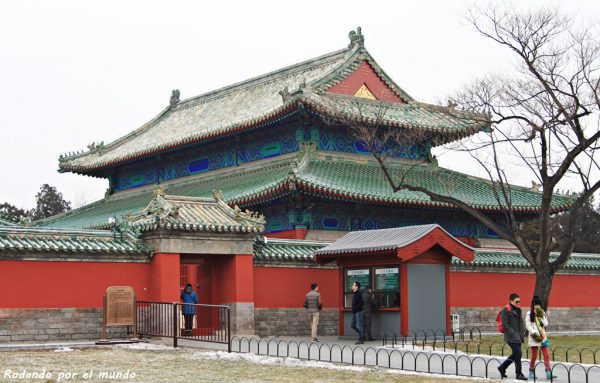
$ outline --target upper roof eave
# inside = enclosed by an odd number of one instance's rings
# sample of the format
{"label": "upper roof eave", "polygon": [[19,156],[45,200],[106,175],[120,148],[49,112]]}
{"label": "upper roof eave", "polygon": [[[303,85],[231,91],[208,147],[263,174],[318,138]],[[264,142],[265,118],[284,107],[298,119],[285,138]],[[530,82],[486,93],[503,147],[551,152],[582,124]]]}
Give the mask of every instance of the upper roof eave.
{"label": "upper roof eave", "polygon": [[[195,105],[200,102],[207,102],[213,99],[221,97],[232,91],[237,91],[271,81],[280,77],[300,72],[307,67],[317,64],[322,64],[342,59],[347,60],[349,53],[353,52],[353,49],[346,48],[332,52],[289,66],[243,81],[184,100],[174,105],[169,105],[154,118],[139,128],[102,147],[102,152],[106,153],[129,141],[142,134],[157,124],[160,120],[171,112],[182,110]],[[105,163],[101,163],[96,166],[77,166],[73,165],[73,161],[88,158],[99,151],[91,150],[86,152],[59,158],[59,171],[74,172],[83,172],[96,170],[132,159],[144,156],[144,153],[135,153],[120,161],[116,161]],[[237,124],[233,124],[228,128],[226,127],[220,130],[235,130],[235,126],[251,125],[253,120],[262,119],[274,114],[278,111],[273,109],[272,111]],[[176,142],[166,144],[175,147],[181,146]],[[158,148],[158,151],[169,150],[168,148]],[[335,71],[336,67],[330,70]],[[309,82],[310,85],[314,80]]]}
{"label": "upper roof eave", "polygon": [[[294,87],[312,89],[316,92],[324,92],[332,85],[342,80],[362,61],[367,61],[374,69],[379,77],[402,99],[412,108],[436,108],[418,103],[395,83],[383,70],[363,46],[355,46],[336,51],[247,80],[240,82],[175,103],[167,107],[154,118],[139,128],[106,145],[91,148],[88,152],[59,158],[59,171],[77,173],[105,177],[106,173],[101,170],[159,154],[195,145],[201,142],[259,126],[280,118],[293,108],[292,103],[283,100],[278,94],[290,84]],[[220,106],[224,99],[235,104],[239,94],[248,90],[258,100],[266,99],[253,94],[262,86],[267,90],[269,102],[259,108],[252,107],[253,112],[248,114],[242,113],[234,117],[226,113],[223,120],[216,120],[213,125],[195,125],[187,120],[192,116],[202,119],[207,124],[212,120],[199,109],[203,105],[208,104],[217,99]],[[172,135],[149,140],[158,132],[163,135],[172,130],[180,133],[178,137]],[[173,120],[180,124],[187,124],[185,129],[175,129]],[[191,108],[196,108],[185,116],[179,114]],[[478,130],[469,129],[464,135],[469,135]],[[162,125],[168,126],[174,129],[163,129]],[[292,101],[298,102],[299,96]],[[223,114],[229,106],[223,108]],[[170,116],[177,114],[177,118]]]}

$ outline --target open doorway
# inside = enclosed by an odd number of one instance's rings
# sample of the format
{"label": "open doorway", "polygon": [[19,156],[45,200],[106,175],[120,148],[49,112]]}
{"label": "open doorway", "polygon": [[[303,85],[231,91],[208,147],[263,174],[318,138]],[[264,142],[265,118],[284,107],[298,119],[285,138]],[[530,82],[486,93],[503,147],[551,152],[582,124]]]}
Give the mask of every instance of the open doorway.
{"label": "open doorway", "polygon": [[[213,284],[214,280],[214,265],[210,256],[199,256],[182,257],[180,265],[180,290],[182,291],[188,283],[191,284],[198,297],[199,303],[209,305],[215,303],[215,292]],[[219,320],[217,310],[212,310],[209,308],[204,307],[196,309],[196,314],[193,321],[193,335],[205,335],[209,334],[214,330],[213,326],[218,326]]]}

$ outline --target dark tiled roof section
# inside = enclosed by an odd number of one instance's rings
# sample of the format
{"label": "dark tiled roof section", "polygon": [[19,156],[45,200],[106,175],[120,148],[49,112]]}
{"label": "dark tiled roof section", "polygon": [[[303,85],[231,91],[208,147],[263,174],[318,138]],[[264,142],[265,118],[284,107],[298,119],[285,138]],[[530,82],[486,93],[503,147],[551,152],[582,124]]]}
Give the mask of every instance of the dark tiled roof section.
{"label": "dark tiled roof section", "polygon": [[402,227],[385,229],[357,231],[347,233],[340,239],[324,248],[317,250],[316,254],[323,255],[328,254],[332,254],[372,252],[377,252],[395,250],[408,245],[422,238],[437,228],[445,232],[441,226],[433,223],[428,225],[419,225]]}

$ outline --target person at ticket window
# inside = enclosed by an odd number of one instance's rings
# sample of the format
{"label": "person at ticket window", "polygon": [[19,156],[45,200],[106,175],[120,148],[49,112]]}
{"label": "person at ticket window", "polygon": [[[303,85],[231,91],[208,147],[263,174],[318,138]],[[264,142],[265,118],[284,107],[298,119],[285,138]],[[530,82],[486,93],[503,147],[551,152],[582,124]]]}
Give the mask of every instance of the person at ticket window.
{"label": "person at ticket window", "polygon": [[370,341],[374,340],[371,333],[371,327],[372,317],[373,313],[377,310],[378,306],[374,299],[373,292],[371,286],[367,286],[362,294],[363,302],[363,324],[364,328],[363,335],[366,341]]}
{"label": "person at ticket window", "polygon": [[192,335],[193,320],[195,313],[195,308],[194,304],[198,304],[199,300],[196,293],[193,290],[192,285],[188,283],[185,288],[181,294],[181,299],[183,303],[182,312],[184,317],[185,327],[185,331],[184,335]]}

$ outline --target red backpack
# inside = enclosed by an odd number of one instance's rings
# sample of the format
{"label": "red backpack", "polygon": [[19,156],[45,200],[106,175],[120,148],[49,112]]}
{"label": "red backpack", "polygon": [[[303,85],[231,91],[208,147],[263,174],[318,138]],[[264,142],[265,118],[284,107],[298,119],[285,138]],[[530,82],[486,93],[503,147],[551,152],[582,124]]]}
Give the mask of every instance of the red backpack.
{"label": "red backpack", "polygon": [[[503,328],[501,316],[502,310],[498,313],[498,314],[496,318],[498,332],[500,333],[504,333],[504,328]],[[512,312],[512,307],[511,309],[510,305],[507,305],[505,306],[508,312]]]}

